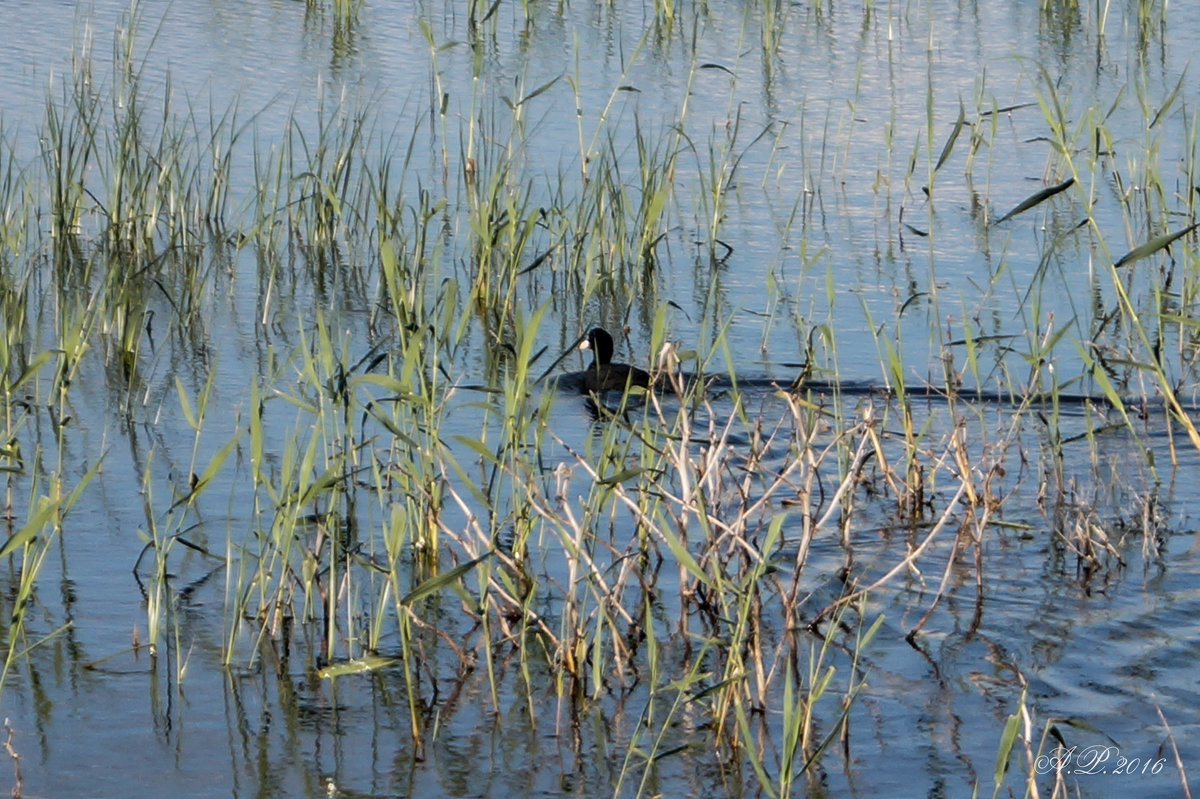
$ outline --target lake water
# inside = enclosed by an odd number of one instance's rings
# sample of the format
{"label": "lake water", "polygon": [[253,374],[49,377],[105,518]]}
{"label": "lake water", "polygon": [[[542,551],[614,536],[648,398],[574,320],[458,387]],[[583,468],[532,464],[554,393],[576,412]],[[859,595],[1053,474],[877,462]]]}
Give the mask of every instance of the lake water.
{"label": "lake water", "polygon": [[[843,515],[805,540],[799,511],[775,496],[749,528],[756,543],[782,515],[782,541],[768,554],[781,582],[795,577],[800,627],[784,620],[786,587],[763,595],[766,675],[745,737],[762,742],[771,775],[784,737],[780,672],[808,667],[776,654],[821,648],[805,625],[853,586],[869,586],[919,548],[943,513],[954,524],[863,600],[822,663],[835,666],[834,693],[814,706],[815,732],[830,743],[793,793],[816,796],[988,796],[1007,719],[1026,707],[1034,750],[1051,725],[1068,747],[1066,784],[1083,796],[1181,796],[1200,759],[1200,564],[1194,491],[1200,455],[1168,413],[1149,361],[1159,358],[1186,414],[1196,414],[1196,238],[1190,234],[1113,270],[1114,260],[1194,223],[1196,142],[1191,44],[1200,33],[1200,9],[1164,3],[776,2],[500,2],[477,25],[463,2],[364,3],[348,21],[321,3],[146,2],[136,6],[4,3],[0,77],[0,172],[19,175],[5,191],[3,278],[31,299],[4,358],[12,382],[35,352],[64,352],[72,323],[86,319],[72,379],[56,384],[51,365],[5,395],[10,536],[60,477],[68,491],[100,463],[47,547],[0,695],[25,796],[315,796],[768,795],[747,756],[716,745],[706,701],[722,671],[691,684],[689,641],[725,634],[719,613],[678,622],[690,575],[668,555],[644,608],[662,651],[579,703],[565,699],[560,666],[541,646],[510,642],[498,613],[484,630],[449,589],[422,600],[418,663],[325,678],[321,625],[238,619],[244,571],[269,558],[286,496],[268,494],[259,474],[320,473],[302,447],[352,473],[348,521],[361,573],[338,599],[337,656],[360,658],[386,578],[387,536],[420,486],[447,485],[442,567],[480,554],[470,526],[486,515],[470,492],[493,475],[468,440],[493,453],[513,414],[497,392],[522,322],[543,311],[532,333],[536,376],[594,324],[616,331],[618,359],[647,364],[661,337],[712,357],[709,405],[697,410],[693,453],[733,452],[714,486],[755,497],[767,490],[741,461],[762,429],[782,431],[758,464],[768,476],[794,463],[801,438],[823,447],[875,428],[884,439]],[[172,129],[232,155],[225,217],[213,239],[166,247],[134,324],[133,358],[123,366],[120,320],[75,315],[60,287],[45,171],[47,105],[68,111],[83,63],[102,141],[86,170],[78,231],[87,262],[119,200],[105,153],[123,115],[113,48],[131,31],[145,136]],[[393,343],[406,324],[389,308],[379,240],[412,243],[423,223],[429,233],[417,282],[461,334],[438,358],[450,391],[438,429],[413,421],[463,467],[409,483],[393,432],[357,405],[350,445],[327,432],[316,362],[322,328],[347,367]],[[625,464],[651,462],[635,436],[596,420],[583,397],[553,388],[521,407],[548,425],[533,458],[546,475],[568,466],[565,495],[583,496],[619,468],[596,453],[627,446]],[[342,200],[388,155],[395,181],[385,202],[349,200],[334,247],[318,252],[303,168],[293,168],[272,200],[267,162],[286,151],[297,165],[320,161],[322,127],[335,145],[357,116],[365,121]],[[529,602],[556,634],[570,628],[561,593],[576,596],[597,642],[611,635],[548,525],[529,542],[541,591]],[[522,213],[530,222],[513,289],[521,318],[478,308],[479,244]],[[902,463],[909,422],[930,484],[921,513],[901,513],[882,462]],[[592,554],[605,581],[617,580],[642,527],[616,511],[590,523],[609,538]],[[956,451],[997,500],[979,529],[955,502]],[[808,440],[781,393],[808,365],[809,400],[829,413]],[[514,488],[492,546],[511,547],[527,497]],[[406,545],[396,593],[437,571]],[[0,577],[10,612],[33,565],[28,554]],[[1000,793],[1022,795],[1030,764],[1019,744]],[[505,211],[472,228],[472,204],[493,184]],[[391,383],[356,387],[407,420]],[[824,501],[838,483],[836,455],[819,468]],[[1071,178],[1075,184],[1000,222],[1024,201]],[[1088,558],[1073,550],[1087,531],[1111,546]],[[883,618],[877,635],[856,652],[853,634]],[[1062,388],[1061,407],[1020,396]],[[660,217],[638,206],[665,184]],[[378,652],[394,657],[400,634],[387,631]],[[406,679],[421,683],[423,707],[414,712]],[[949,371],[970,391],[943,398]],[[169,610],[154,612],[155,585],[167,590]],[[1129,402],[1126,418],[1110,403],[1106,387]],[[380,233],[387,208],[398,212],[395,232]],[[164,624],[152,656],[148,618]],[[321,604],[293,587],[297,609]],[[281,222],[258,226],[272,202]],[[554,372],[584,368],[573,353]],[[912,392],[908,419],[894,395]]]}

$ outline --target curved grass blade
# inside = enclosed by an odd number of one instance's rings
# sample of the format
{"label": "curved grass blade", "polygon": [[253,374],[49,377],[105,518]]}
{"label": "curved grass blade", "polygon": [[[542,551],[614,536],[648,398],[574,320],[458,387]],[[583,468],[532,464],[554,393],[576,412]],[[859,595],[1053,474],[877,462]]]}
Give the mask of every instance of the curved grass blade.
{"label": "curved grass blade", "polygon": [[1174,88],[1168,96],[1163,102],[1161,106],[1148,126],[1148,128],[1154,128],[1173,106],[1179,95],[1186,77],[1187,69],[1185,68],[1182,72],[1179,79]]}
{"label": "curved grass blade", "polygon": [[44,496],[39,502],[37,509],[30,517],[24,526],[6,540],[0,548],[0,560],[6,558],[20,548],[30,543],[50,521],[59,510],[60,503]]}
{"label": "curved grass blade", "polygon": [[955,143],[962,129],[965,125],[965,109],[960,98],[960,111],[958,117],[948,138],[944,145],[938,160],[934,168],[934,172],[938,171],[948,159],[953,149]]}
{"label": "curved grass blade", "polygon": [[19,549],[32,542],[45,527],[57,516],[70,510],[99,470],[104,460],[102,455],[82,477],[78,483],[66,497],[55,499],[45,496],[39,498],[36,509],[32,512],[24,525],[0,545],[0,560],[7,558]]}
{"label": "curved grass blade", "polygon": [[373,671],[383,668],[395,663],[398,659],[374,655],[368,655],[360,658],[331,665],[320,669],[317,673],[319,678],[328,679],[336,677]]}
{"label": "curved grass blade", "polygon": [[425,580],[408,594],[400,600],[400,604],[405,605],[411,604],[423,597],[431,594],[454,582],[491,555],[490,551],[483,555],[448,571]]}
{"label": "curved grass blade", "polygon": [[552,87],[562,76],[560,75],[543,84],[525,96],[518,100],[516,105],[520,106],[537,97]]}
{"label": "curved grass blade", "polygon": [[1074,184],[1075,180],[1073,176],[1060,184],[1040,190],[1023,201],[1008,213],[998,219],[994,224],[999,224],[1043,202],[1053,196],[1065,190]]}
{"label": "curved grass blade", "polygon": [[[998,795],[1010,765],[1010,760],[1021,726],[1021,718],[1019,712],[1015,712],[1008,717],[1002,733],[997,755],[993,777],[995,785],[995,792],[993,796]],[[1024,701],[1024,695],[1022,695],[1022,705]]]}
{"label": "curved grass blade", "polygon": [[638,476],[647,470],[643,468],[639,467],[636,467],[623,470],[614,475],[597,481],[600,486],[609,486],[626,482],[631,479]]}
{"label": "curved grass blade", "polygon": [[1114,263],[1114,267],[1120,267],[1141,259],[1167,247],[1175,241],[1200,227],[1200,222],[1176,232],[1162,235],[1133,249],[1124,255]]}

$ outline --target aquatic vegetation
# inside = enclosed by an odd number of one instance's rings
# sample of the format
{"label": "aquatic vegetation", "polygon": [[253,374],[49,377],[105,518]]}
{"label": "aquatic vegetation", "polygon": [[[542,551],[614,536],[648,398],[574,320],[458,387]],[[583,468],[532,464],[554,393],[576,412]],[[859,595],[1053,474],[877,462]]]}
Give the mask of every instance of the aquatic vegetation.
{"label": "aquatic vegetation", "polygon": [[[1182,101],[1183,74],[1164,83],[1144,63],[1119,91],[1077,89],[1045,54],[1020,60],[1018,90],[985,71],[962,80],[930,57],[919,97],[895,91],[902,55],[892,31],[932,52],[941,21],[930,4],[863,4],[854,58],[829,102],[783,101],[798,37],[815,47],[838,25],[839,4],[746,3],[739,30],[713,45],[709,4],[654,2],[601,77],[576,39],[573,63],[552,75],[534,59],[497,63],[585,12],[617,29],[630,23],[614,5],[469,2],[460,19],[418,3],[413,46],[428,58],[396,118],[379,91],[319,76],[309,104],[277,98],[267,109],[198,101],[152,61],[161,27],[135,4],[114,33],[111,57],[96,55],[91,29],[81,32],[70,72],[48,87],[34,140],[0,126],[0,368],[7,523],[6,654],[0,697],[34,679],[71,615],[38,608],[54,554],[94,545],[126,555],[142,602],[128,653],[180,688],[202,669],[269,680],[282,693],[296,681],[376,686],[414,764],[476,715],[563,741],[586,790],[642,797],[707,779],[734,795],[790,796],[823,788],[831,771],[855,772],[881,661],[874,647],[889,634],[935,665],[946,626],[977,639],[994,561],[1035,538],[1047,573],[1091,592],[1119,579],[1133,557],[1157,564],[1171,532],[1171,469],[1196,461],[1196,125]],[[988,721],[998,752],[994,792],[1039,788],[1037,763],[1066,723],[1029,698],[1026,662],[997,645],[985,697],[1006,710]],[[557,383],[585,365],[573,348],[593,325],[620,332],[621,357],[653,375],[653,389],[585,399]],[[329,34],[335,69],[349,62],[374,13],[366,3],[306,3],[306,23]],[[1151,39],[1167,12],[1144,2],[1128,16]],[[1072,4],[1041,4],[1049,36]],[[892,88],[885,114],[867,102],[880,85]],[[1102,50],[1107,12],[1085,31]],[[974,771],[970,789],[986,791],[986,769]]]}

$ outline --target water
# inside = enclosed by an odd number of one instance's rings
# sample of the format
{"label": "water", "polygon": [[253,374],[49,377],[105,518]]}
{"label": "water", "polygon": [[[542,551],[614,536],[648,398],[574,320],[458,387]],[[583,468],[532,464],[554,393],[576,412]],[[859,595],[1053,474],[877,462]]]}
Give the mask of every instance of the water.
{"label": "water", "polygon": [[[631,199],[638,193],[636,133],[683,151],[653,278],[579,296],[535,272],[527,290],[530,308],[554,298],[537,338],[554,356],[595,322],[618,330],[621,357],[643,360],[664,307],[671,339],[699,347],[727,320],[730,355],[713,368],[751,378],[743,406],[769,426],[785,415],[769,381],[789,382],[811,356],[824,377],[863,387],[894,381],[882,341],[895,349],[907,380],[939,382],[946,349],[964,365],[964,318],[985,337],[978,383],[996,394],[1027,379],[1038,340],[1054,340],[1041,355],[1075,394],[1101,394],[1082,358],[1104,355],[1131,395],[1144,391],[1110,320],[1118,295],[1101,264],[1160,234],[1158,202],[1186,227],[1193,146],[1186,103],[1147,125],[1178,84],[1187,99],[1194,84],[1185,71],[1200,14],[1172,5],[1167,26],[1140,26],[1134,4],[1109,10],[1102,39],[1094,7],[939,2],[787,6],[780,41],[766,53],[760,4],[689,5],[670,35],[656,36],[649,4],[537,4],[526,27],[519,3],[505,3],[474,47],[461,4],[366,5],[348,29],[302,4],[144,3],[137,42],[149,95],[170,89],[174,111],[195,110],[202,129],[234,101],[263,153],[280,146],[289,119],[313,136],[321,107],[368,108],[377,140],[416,144],[403,189],[439,186],[466,204],[459,143],[472,123],[487,133],[476,154],[482,169],[508,141],[518,141],[534,207],[579,184],[581,154],[611,147]],[[315,675],[309,631],[256,649],[244,624],[232,668],[221,664],[230,629],[225,544],[271,527],[249,486],[254,458],[244,438],[179,533],[217,557],[174,545],[168,564],[181,599],[173,638],[156,659],[145,650],[148,517],[169,528],[172,494],[250,423],[254,375],[300,383],[297,349],[320,315],[342,334],[351,361],[393,333],[373,315],[375,262],[351,251],[330,285],[319,284],[305,252],[266,285],[253,247],[216,251],[200,317],[188,337],[165,332],[177,298],[155,294],[158,341],[141,355],[139,389],[130,392],[105,357],[84,358],[72,384],[62,472],[75,477],[104,457],[40,574],[29,644],[52,635],[13,667],[1,696],[27,796],[281,795],[634,795],[637,781],[619,781],[630,745],[645,746],[646,683],[622,686],[577,713],[555,694],[556,664],[498,647],[495,697],[481,663],[461,669],[449,643],[430,634],[423,651],[436,695],[420,747],[413,743],[402,668],[326,681]],[[917,402],[918,421],[939,442],[965,417],[972,451],[998,450],[992,488],[1005,500],[976,551],[967,531],[940,534],[918,565],[867,597],[865,619],[885,621],[857,664],[838,660],[839,677],[867,682],[850,709],[847,741],[834,737],[810,794],[957,796],[989,792],[1002,729],[1024,693],[1042,731],[1050,717],[1071,746],[1114,746],[1107,760],[1070,779],[1084,796],[1180,796],[1172,739],[1186,770],[1197,761],[1197,634],[1196,451],[1152,409],[1131,435],[1112,408],[1068,407],[1061,414],[1063,494],[1053,468],[1051,411],[1015,417],[1009,403]],[[59,97],[82,41],[91,38],[98,92],[113,88],[109,47],[128,6],[100,1],[86,8],[7,3],[0,14],[11,45],[0,56],[2,127],[22,163],[37,164],[47,95]],[[729,774],[714,753],[686,749],[705,739],[700,714],[673,724],[644,792],[703,797],[747,793],[753,774]],[[988,224],[1040,189],[1066,179],[1047,142],[1054,86],[1068,126],[1104,127],[1116,156],[1074,191],[1001,224]],[[929,533],[898,521],[893,502],[864,500],[851,530],[851,572],[862,586],[886,573]],[[834,528],[814,540],[803,575],[806,620],[839,597],[847,552]],[[600,447],[583,400],[565,394],[552,407],[548,468]],[[466,213],[453,207],[437,230],[447,275],[471,283]],[[269,401],[265,460],[282,471],[290,432],[311,422],[293,403]],[[492,356],[477,320],[449,366],[466,385],[482,383]],[[1064,539],[1091,523],[1114,543],[1104,569],[1083,572]],[[733,249],[720,265],[703,251],[712,215],[710,157],[727,184],[716,237]],[[479,392],[462,391],[444,437],[478,435],[485,413]],[[1161,254],[1121,273],[1137,309],[1154,309],[1152,270],[1167,268]],[[457,618],[459,598],[445,594],[430,611],[471,648],[481,636]],[[190,427],[176,388],[195,398],[211,378],[213,400],[199,437]],[[961,108],[983,137],[969,162],[970,131],[963,130],[944,167],[932,173]],[[250,202],[255,169],[247,147],[233,165],[235,209]],[[55,345],[57,309],[48,289],[34,331],[38,349]],[[55,433],[41,415],[20,440],[55,452]],[[1188,325],[1164,332],[1164,348],[1189,363]],[[733,412],[731,392],[713,391],[711,415],[718,427]],[[551,538],[537,546],[546,574],[564,579]],[[797,521],[789,515],[779,563],[796,558]],[[1166,200],[1145,191],[1153,162],[1165,170]],[[1194,272],[1190,237],[1172,251],[1182,275]],[[387,510],[365,508],[362,530],[383,529]],[[849,419],[871,400],[865,390],[841,400]],[[14,478],[19,498],[46,490],[24,475]],[[1163,301],[1187,314],[1191,296],[1185,286]],[[499,97],[526,101],[520,127]],[[835,732],[836,712],[820,707],[820,733]],[[1195,396],[1194,373],[1180,369],[1183,397]],[[941,485],[933,502],[941,510],[954,490]],[[1086,130],[1072,139],[1082,150],[1098,139]],[[732,442],[746,449],[751,435],[738,427]],[[629,532],[614,522],[618,553]],[[553,239],[539,229],[531,253]],[[683,112],[685,139],[672,135]]]}

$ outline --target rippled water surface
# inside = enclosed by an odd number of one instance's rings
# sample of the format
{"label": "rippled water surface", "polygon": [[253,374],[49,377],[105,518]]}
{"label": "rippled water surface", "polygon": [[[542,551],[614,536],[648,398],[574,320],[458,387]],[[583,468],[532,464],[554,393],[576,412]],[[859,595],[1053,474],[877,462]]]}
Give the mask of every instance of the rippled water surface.
{"label": "rippled water surface", "polygon": [[[6,462],[10,527],[4,586],[10,658],[0,695],[14,759],[11,780],[28,796],[770,796],[786,731],[781,682],[817,686],[804,655],[835,669],[796,765],[819,753],[791,793],[818,796],[988,796],[1008,724],[1022,734],[997,791],[1022,796],[1028,773],[1051,796],[1055,745],[1070,796],[1180,796],[1200,767],[1200,548],[1195,533],[1200,455],[1150,364],[1158,360],[1184,417],[1196,420],[1196,236],[1160,240],[1195,223],[1196,79],[1189,67],[1200,9],[1162,2],[634,2],[361,3],[347,19],[322,2],[5,3],[0,8],[0,179],[7,174],[4,269]],[[716,655],[695,654],[726,629],[666,540],[640,550],[648,522],[615,501],[589,523],[598,536],[588,574],[547,521],[527,542],[528,574],[541,582],[521,610],[545,629],[477,608],[489,599],[444,585],[420,597],[420,621],[402,625],[397,597],[492,548],[506,554],[535,509],[520,491],[496,499],[510,456],[497,442],[521,419],[545,424],[526,456],[563,503],[633,479],[663,446],[636,433],[687,413],[688,400],[635,403],[624,429],[570,389],[543,383],[515,421],[505,392],[526,323],[534,377],[598,323],[617,333],[617,358],[647,364],[666,340],[712,379],[683,452],[698,464],[711,454],[715,510],[701,536],[719,537],[738,496],[754,498],[809,445],[832,454],[784,476],[743,538],[729,534],[720,557],[743,563],[780,518],[748,661],[775,664],[746,689],[746,717],[715,733],[708,703],[725,678]],[[151,223],[154,257],[126,277],[147,283],[147,307],[88,316],[62,286],[90,287],[97,307],[122,289],[89,271],[64,278],[64,264],[109,263],[127,256],[103,238],[117,215],[119,170],[97,148],[81,175],[80,215],[67,236],[51,220],[49,108],[69,115],[74,90],[96,99],[98,142],[116,141],[124,63],[136,65],[143,137],[183,129],[197,163],[231,153],[223,220],[198,241],[175,241]],[[294,556],[271,524],[292,504],[322,511],[321,479],[340,485],[348,577],[298,557],[283,588],[253,583],[256,565]],[[396,433],[409,397],[395,388],[411,359],[394,342],[432,323],[456,331],[428,378],[446,388],[436,431],[424,417]],[[361,120],[348,179],[266,200],[273,156],[323,164],[321,130],[342,135]],[[500,243],[519,215],[529,222],[507,311],[491,315],[479,298],[481,242]],[[440,569],[409,544],[390,565],[383,541],[430,486],[444,486]],[[573,687],[549,641],[576,627],[629,647],[625,666],[583,653],[594,693]],[[430,318],[405,319],[386,280],[385,240],[419,262]],[[317,244],[302,201],[327,191],[346,205],[332,247]],[[423,483],[396,466],[403,454],[442,445],[455,461]],[[42,497],[84,486],[60,523],[23,529]],[[588,575],[639,597],[618,632]],[[362,393],[343,425],[355,438],[323,434],[345,380]],[[926,493],[907,507],[899,484],[911,443]],[[260,476],[296,473],[318,500],[265,490]],[[320,668],[380,653],[396,661],[335,677]],[[328,540],[320,522],[299,516],[295,541]],[[327,569],[329,594],[305,594],[306,568]],[[343,372],[309,373],[326,340]],[[390,157],[392,185],[377,197],[368,177]],[[485,187],[503,199],[484,222],[473,214]],[[832,496],[852,462],[863,471],[845,497]],[[850,591],[869,587],[840,618],[830,612]],[[762,744],[762,768],[730,740]],[[1075,182],[1004,219],[1043,189]],[[648,220],[646,240],[614,220]],[[585,368],[572,352],[549,375]],[[415,660],[400,660],[406,634],[419,642]],[[376,617],[385,619],[378,651],[368,651]],[[661,490],[682,493],[681,476],[662,475]],[[804,513],[827,522],[806,536]],[[299,169],[280,185],[309,186]]]}

